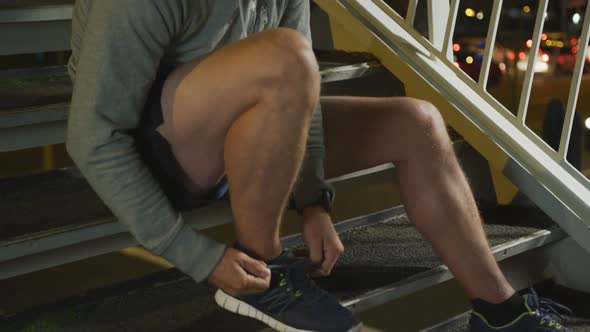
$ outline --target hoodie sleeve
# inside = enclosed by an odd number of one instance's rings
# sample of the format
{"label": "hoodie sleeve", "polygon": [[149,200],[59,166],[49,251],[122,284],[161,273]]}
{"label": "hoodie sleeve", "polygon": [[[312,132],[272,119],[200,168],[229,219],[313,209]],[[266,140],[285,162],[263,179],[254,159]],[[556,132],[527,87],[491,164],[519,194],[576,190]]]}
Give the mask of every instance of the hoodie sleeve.
{"label": "hoodie sleeve", "polygon": [[[136,150],[134,139],[130,132],[138,126],[142,110],[165,49],[182,30],[186,6],[186,1],[129,0],[101,0],[90,2],[80,47],[75,56],[77,60],[75,73],[71,72],[74,84],[67,136],[67,148],[72,158],[94,189],[118,219],[144,247],[168,260],[197,281],[205,279],[213,269],[223,254],[224,246],[197,233],[182,221],[182,217],[174,210],[157,183],[140,158]],[[80,26],[74,22],[74,28]]]}

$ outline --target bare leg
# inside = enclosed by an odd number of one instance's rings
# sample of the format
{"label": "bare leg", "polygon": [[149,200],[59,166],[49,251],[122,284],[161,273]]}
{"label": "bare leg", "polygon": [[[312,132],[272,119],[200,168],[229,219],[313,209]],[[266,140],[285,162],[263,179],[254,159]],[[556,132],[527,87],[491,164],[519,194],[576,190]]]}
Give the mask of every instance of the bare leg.
{"label": "bare leg", "polygon": [[473,196],[456,157],[442,118],[436,109],[430,103],[408,98],[381,98],[327,97],[321,99],[325,117],[327,150],[326,173],[332,177],[390,162],[395,162],[403,202],[410,217],[422,234],[429,240],[460,283],[472,298],[479,298],[492,303],[498,303],[510,297],[514,292],[499,268],[490,250]]}
{"label": "bare leg", "polygon": [[166,83],[162,100],[165,122],[159,130],[170,143],[177,159],[185,172],[194,191],[204,191],[213,186],[225,172],[228,178],[237,239],[239,245],[258,258],[268,260],[280,254],[279,223],[302,161],[309,123],[319,97],[319,77],[317,64],[310,46],[303,36],[292,30],[278,29],[265,32],[223,48],[199,63],[189,63],[172,73]]}

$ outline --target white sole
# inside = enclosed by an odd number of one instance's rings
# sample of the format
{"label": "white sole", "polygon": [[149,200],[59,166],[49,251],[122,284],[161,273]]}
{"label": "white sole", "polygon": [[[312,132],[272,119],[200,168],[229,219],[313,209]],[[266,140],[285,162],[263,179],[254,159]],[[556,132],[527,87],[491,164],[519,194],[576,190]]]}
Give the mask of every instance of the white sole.
{"label": "white sole", "polygon": [[[280,332],[317,332],[315,331],[304,330],[293,328],[267,315],[261,311],[242,301],[226,293],[219,289],[215,294],[215,302],[221,307],[231,312],[244,316],[253,318]],[[362,324],[359,325],[345,332],[360,332],[362,328]]]}

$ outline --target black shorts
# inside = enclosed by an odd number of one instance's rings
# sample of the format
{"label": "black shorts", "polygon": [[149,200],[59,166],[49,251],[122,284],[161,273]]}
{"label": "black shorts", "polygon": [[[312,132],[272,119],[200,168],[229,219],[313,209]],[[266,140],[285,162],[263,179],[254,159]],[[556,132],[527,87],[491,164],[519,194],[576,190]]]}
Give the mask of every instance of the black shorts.
{"label": "black shorts", "polygon": [[161,96],[165,80],[171,70],[161,70],[151,88],[144,107],[139,125],[134,134],[136,146],[140,156],[152,174],[159,183],[162,189],[174,207],[179,210],[188,210],[203,206],[219,200],[227,200],[229,196],[227,181],[225,177],[213,188],[205,194],[196,194],[189,191],[186,186],[187,180],[184,172],[172,152],[171,146],[166,139],[162,137],[156,129],[163,123],[163,118],[161,104]]}

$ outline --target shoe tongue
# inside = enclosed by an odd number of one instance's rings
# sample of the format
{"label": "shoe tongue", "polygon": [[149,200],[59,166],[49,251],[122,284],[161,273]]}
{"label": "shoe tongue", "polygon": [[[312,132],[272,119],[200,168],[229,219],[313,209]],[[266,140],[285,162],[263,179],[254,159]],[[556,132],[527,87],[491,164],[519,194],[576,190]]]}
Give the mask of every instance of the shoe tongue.
{"label": "shoe tongue", "polygon": [[287,250],[283,250],[283,252],[277,257],[273,259],[266,262],[269,265],[289,265],[294,263],[298,260],[297,259],[293,254],[292,252]]}
{"label": "shoe tongue", "polygon": [[292,252],[284,250],[281,255],[276,258],[272,260],[267,262],[267,264],[271,269],[275,269],[277,271],[288,271],[289,278],[292,282],[297,283],[302,282],[309,278],[307,275],[308,270],[312,264],[305,259],[300,257],[296,257]]}
{"label": "shoe tongue", "polygon": [[530,293],[530,294],[525,295],[525,302],[529,310],[534,311],[538,309],[539,308],[538,297],[534,294]]}

